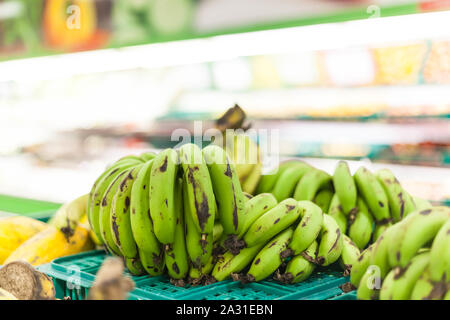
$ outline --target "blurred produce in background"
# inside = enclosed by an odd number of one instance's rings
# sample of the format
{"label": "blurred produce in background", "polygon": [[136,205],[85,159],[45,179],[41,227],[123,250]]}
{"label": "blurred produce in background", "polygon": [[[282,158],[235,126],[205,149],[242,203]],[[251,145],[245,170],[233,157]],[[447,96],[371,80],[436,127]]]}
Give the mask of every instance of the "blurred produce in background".
{"label": "blurred produce in background", "polygon": [[[280,130],[280,158],[303,157],[323,170],[333,168],[338,159],[367,162],[392,169],[410,193],[438,202],[448,202],[450,195],[450,25],[448,1],[424,1],[252,0],[0,0],[0,158],[0,193],[57,202],[69,201],[76,194],[83,194],[104,167],[122,155],[175,146],[179,141],[170,138],[175,129],[185,129],[195,137],[214,125],[214,121],[226,110],[237,103],[244,109],[253,129]],[[202,121],[200,131],[196,130],[195,120]]]}

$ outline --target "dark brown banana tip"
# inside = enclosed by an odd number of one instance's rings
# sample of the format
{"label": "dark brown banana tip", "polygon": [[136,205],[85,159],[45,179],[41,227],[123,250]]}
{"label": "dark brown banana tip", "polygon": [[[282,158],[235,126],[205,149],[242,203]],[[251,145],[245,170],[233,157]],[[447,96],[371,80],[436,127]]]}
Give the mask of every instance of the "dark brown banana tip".
{"label": "dark brown banana tip", "polygon": [[294,255],[293,249],[292,251],[289,247],[288,249],[283,250],[280,254],[280,258],[283,259],[285,259]]}
{"label": "dark brown banana tip", "polygon": [[352,273],[351,272],[352,265],[346,264],[345,267],[345,269],[343,273],[343,276],[348,276]]}
{"label": "dark brown banana tip", "polygon": [[239,280],[240,280],[242,284],[247,284],[253,282],[255,282],[255,277],[253,275],[249,274],[245,275],[245,274],[241,276]]}
{"label": "dark brown banana tip", "polygon": [[323,265],[325,262],[325,258],[321,256],[320,256],[316,258],[316,264],[321,265]]}
{"label": "dark brown banana tip", "polygon": [[229,235],[225,241],[224,240],[224,245],[226,249],[230,251],[233,255],[235,255],[239,254],[240,250],[244,249],[246,246],[245,241],[241,239],[240,239],[235,235]]}
{"label": "dark brown banana tip", "polygon": [[185,280],[183,279],[175,279],[171,278],[170,281],[171,284],[178,287],[185,287],[187,284]]}
{"label": "dark brown banana tip", "polygon": [[347,282],[343,284],[338,287],[345,293],[353,291],[357,289],[354,285],[349,282]]}

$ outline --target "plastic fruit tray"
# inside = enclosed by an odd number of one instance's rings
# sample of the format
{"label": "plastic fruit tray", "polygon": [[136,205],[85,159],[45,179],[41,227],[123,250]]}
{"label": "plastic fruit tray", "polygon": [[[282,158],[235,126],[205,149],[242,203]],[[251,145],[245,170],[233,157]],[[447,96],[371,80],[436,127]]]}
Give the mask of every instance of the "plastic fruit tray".
{"label": "plastic fruit tray", "polygon": [[[341,271],[329,269],[330,270],[317,271],[307,280],[298,284],[285,285],[273,280],[266,280],[256,283],[244,284],[230,280],[219,282],[204,286],[192,286],[178,287],[171,284],[167,276],[150,277],[146,276],[133,276],[125,271],[136,283],[136,289],[130,293],[129,300],[300,300],[305,299],[316,300],[337,299],[345,296],[339,286],[348,281],[348,277],[343,277]],[[55,285],[57,298],[69,297],[74,300],[82,300],[86,298],[89,290],[95,278],[96,273],[107,255],[104,251],[90,251],[88,252],[56,259],[52,262],[38,267],[38,269],[52,277]]]}

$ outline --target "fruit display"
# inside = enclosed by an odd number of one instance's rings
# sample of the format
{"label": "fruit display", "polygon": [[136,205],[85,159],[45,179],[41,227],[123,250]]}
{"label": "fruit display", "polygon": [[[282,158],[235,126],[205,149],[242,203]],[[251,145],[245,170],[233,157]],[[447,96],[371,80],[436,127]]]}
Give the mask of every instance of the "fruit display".
{"label": "fruit display", "polygon": [[27,217],[17,216],[7,217],[0,220],[0,264],[6,265],[15,261],[25,261],[35,266],[51,262],[55,258],[66,256],[93,249],[95,248],[95,236],[90,232],[86,214],[87,198],[87,194],[63,205],[59,209],[48,223],[44,223]]}

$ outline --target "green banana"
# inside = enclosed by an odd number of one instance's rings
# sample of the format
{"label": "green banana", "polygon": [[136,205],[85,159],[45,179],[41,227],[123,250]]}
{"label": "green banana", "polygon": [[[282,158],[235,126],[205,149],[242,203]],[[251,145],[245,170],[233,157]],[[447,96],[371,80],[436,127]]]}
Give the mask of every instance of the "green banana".
{"label": "green banana", "polygon": [[393,241],[392,239],[396,232],[398,228],[398,223],[389,228],[385,230],[385,231],[377,240],[373,245],[373,249],[370,258],[370,265],[378,267],[380,280],[384,279],[388,272],[390,271],[391,267],[388,256],[389,250],[389,246]]}
{"label": "green banana", "polygon": [[223,231],[224,231],[222,224],[218,223],[215,223],[213,231],[213,242],[215,243],[219,241],[224,233]]}
{"label": "green banana", "polygon": [[321,170],[316,169],[312,169],[307,172],[300,180],[297,185],[294,192],[294,199],[299,200],[297,201],[303,200],[307,200],[312,201],[314,198],[318,190],[326,186],[330,183],[332,177],[327,173]]}
{"label": "green banana", "polygon": [[131,195],[132,186],[142,165],[139,165],[128,172],[121,181],[116,191],[111,205],[110,226],[114,241],[124,257],[127,258],[135,258],[138,254],[136,243],[134,239],[131,227],[130,211]]}
{"label": "green banana", "polygon": [[149,161],[155,158],[157,154],[153,152],[146,152],[142,153],[139,157],[141,159],[145,162]]}
{"label": "green banana", "polygon": [[208,234],[212,234],[214,225],[216,202],[214,195],[213,188],[208,168],[204,159],[203,160],[202,152],[199,147],[194,144],[184,144],[179,151],[184,175],[184,179],[186,182],[185,187],[187,191],[186,195],[187,201],[185,205],[189,206],[189,211],[192,217],[193,225],[195,226],[199,233]]}
{"label": "green banana", "polygon": [[252,263],[245,279],[250,282],[263,280],[269,276],[279,268],[283,261],[282,252],[287,249],[288,244],[293,234],[293,228],[288,228],[283,231],[277,236],[268,242],[261,251],[257,254]]}
{"label": "green banana", "polygon": [[132,258],[124,258],[126,267],[132,275],[138,276],[142,275],[146,273],[145,269],[144,269],[140,260],[139,256]]}
{"label": "green banana", "polygon": [[203,234],[199,232],[192,217],[191,208],[189,204],[188,191],[186,187],[187,181],[184,181],[183,189],[184,214],[186,245],[188,254],[193,268],[201,269],[207,264],[210,259],[212,255],[213,238],[214,226],[212,232]]}
{"label": "green banana", "polygon": [[327,189],[323,189],[319,191],[315,197],[313,202],[319,206],[322,210],[324,212],[328,213],[331,202],[332,199],[334,194],[331,190]]}
{"label": "green banana", "polygon": [[[430,260],[430,252],[428,251],[417,255],[411,261],[409,265],[405,268],[401,268],[397,267],[393,269],[389,272],[394,274],[394,278],[391,293],[389,299],[398,300],[409,300],[413,289],[416,283],[420,276],[425,270],[429,264]],[[380,291],[383,292],[383,289]]]}
{"label": "green banana", "polygon": [[375,175],[383,188],[387,196],[392,217],[394,222],[400,221],[403,217],[403,216],[408,214],[407,209],[410,210],[414,208],[413,203],[407,203],[408,201],[412,201],[400,184],[400,183],[389,169],[381,169],[376,172]]}
{"label": "green banana", "polygon": [[433,241],[431,248],[430,261],[429,268],[431,280],[436,281],[450,282],[450,219],[448,219],[446,223],[441,227]]}
{"label": "green banana", "polygon": [[364,167],[360,167],[355,173],[354,177],[358,190],[364,199],[371,212],[374,216],[377,222],[382,223],[390,220],[390,216],[388,199],[386,194],[383,188],[375,176],[368,169]]}
{"label": "green banana", "polygon": [[130,207],[131,209],[130,220],[133,236],[138,247],[148,254],[154,253],[158,257],[161,251],[161,246],[153,231],[153,223],[150,216],[149,199],[149,188],[150,174],[153,162],[153,160],[150,160],[144,164],[137,174],[135,181],[132,185]]}
{"label": "green banana", "polygon": [[271,192],[279,202],[292,196],[298,182],[306,173],[312,169],[312,167],[304,162],[299,161],[289,167],[284,170],[278,177],[276,182]]}
{"label": "green banana", "polygon": [[171,244],[174,240],[176,221],[174,209],[176,198],[175,200],[174,193],[178,167],[178,156],[176,151],[172,149],[165,149],[156,156],[153,160],[153,164],[151,170],[149,188],[150,200],[149,204],[151,217],[153,222],[153,228],[156,238],[163,244]]}
{"label": "green banana", "polygon": [[410,300],[440,300],[446,296],[447,292],[447,286],[445,283],[432,281],[430,272],[427,267],[416,282],[413,289],[411,293]]}
{"label": "green banana", "polygon": [[352,266],[351,272],[350,275],[350,281],[353,286],[358,287],[361,280],[361,279],[366,271],[370,264],[370,258],[372,253],[373,247],[373,245],[372,245],[368,247],[368,248],[361,252],[361,254]]}
{"label": "green banana", "polygon": [[120,172],[111,183],[106,190],[101,201],[101,205],[99,215],[100,225],[100,231],[103,241],[103,242],[110,253],[115,255],[122,256],[121,252],[118,246],[116,245],[111,227],[111,215],[112,207],[114,196],[124,176],[128,176],[130,169]]}
{"label": "green banana", "polygon": [[297,204],[299,208],[301,219],[294,232],[289,247],[293,252],[294,255],[298,255],[308,248],[314,241],[318,236],[322,228],[323,222],[323,214],[321,209],[315,204],[309,201],[299,201]]}
{"label": "green banana", "polygon": [[215,197],[217,203],[220,220],[226,234],[237,234],[242,223],[242,216],[244,212],[245,204],[245,197],[242,191],[240,183],[234,165],[230,160],[225,151],[219,147],[214,145],[210,145],[203,149],[202,152],[208,168],[211,179]]}
{"label": "green banana", "polygon": [[300,211],[298,207],[297,203],[294,199],[290,198],[283,201],[260,217],[252,224],[244,236],[243,239],[247,247],[251,247],[261,242],[265,242],[294,223],[300,215]]}
{"label": "green banana", "polygon": [[341,266],[344,270],[344,274],[346,275],[350,274],[353,265],[356,264],[361,254],[360,250],[353,241],[349,237],[344,234],[343,237],[343,247],[341,255],[339,259],[340,264]]}
{"label": "green banana", "polygon": [[354,211],[357,203],[357,191],[356,187],[355,182],[350,172],[347,162],[343,161],[339,161],[336,167],[332,178],[335,191],[338,196],[342,207],[342,210],[347,216],[353,209]]}
{"label": "green banana", "polygon": [[270,193],[262,193],[255,196],[251,199],[246,202],[244,212],[243,218],[242,227],[238,236],[240,239],[245,234],[253,223],[260,217],[268,211],[275,207],[278,203],[275,197]]}
{"label": "green banana", "polygon": [[294,165],[299,161],[295,160],[290,160],[280,163],[279,165],[276,169],[264,175],[262,175],[258,185],[255,193],[257,194],[264,193],[270,193],[275,185],[278,179],[282,174],[283,172],[293,165]]}
{"label": "green banana", "polygon": [[391,270],[386,276],[384,280],[383,281],[381,288],[379,292],[379,300],[393,300],[392,295],[393,297],[393,289],[394,285],[395,271]]}
{"label": "green banana", "polygon": [[381,285],[379,278],[376,274],[376,269],[368,268],[365,272],[360,281],[357,291],[357,300],[377,300],[379,297],[379,293]]}
{"label": "green banana", "polygon": [[238,273],[241,271],[250,263],[265,244],[265,241],[252,247],[246,248],[241,249],[239,253],[235,255],[229,251],[225,252],[221,257],[219,257],[212,271],[212,276],[218,281],[222,281],[230,277],[231,273]]}
{"label": "green banana", "polygon": [[413,196],[412,199],[415,205],[417,211],[418,210],[423,210],[428,209],[432,207],[432,205],[428,200],[421,198]]}
{"label": "green banana", "polygon": [[313,263],[316,259],[318,244],[315,240],[303,253],[295,256],[288,262],[286,267],[285,274],[279,276],[278,280],[285,283],[297,283],[305,280],[311,275],[315,268],[315,264]]}
{"label": "green banana", "polygon": [[375,242],[381,235],[385,230],[392,226],[392,223],[390,222],[382,224],[376,224],[372,235],[372,242]]}
{"label": "green banana", "polygon": [[354,242],[360,250],[365,248],[370,241],[372,233],[373,227],[373,219],[366,205],[362,199],[358,197],[357,202],[357,210],[355,214],[350,214],[349,217],[348,235]]}
{"label": "green banana", "polygon": [[182,181],[179,180],[176,182],[174,195],[176,200],[174,206],[174,210],[176,222],[174,239],[173,243],[165,245],[165,263],[170,277],[174,279],[181,279],[185,278],[189,270],[189,261],[186,247],[185,232],[183,205],[182,200]]}
{"label": "green banana", "polygon": [[140,248],[138,248],[139,257],[141,261],[143,267],[147,273],[151,276],[158,276],[162,274],[163,274],[165,265],[164,256],[163,257],[164,253],[162,247],[160,252],[159,253],[151,252],[147,252],[143,250]]}
{"label": "green banana", "polygon": [[347,233],[347,226],[348,224],[347,217],[348,216],[343,213],[341,204],[340,203],[337,193],[335,193],[332,199],[329,207],[328,214],[334,218],[338,224],[338,225],[340,229],[343,233]]}
{"label": "green banana", "polygon": [[407,219],[396,225],[403,225],[401,232],[397,232],[393,238],[393,241],[396,245],[390,254],[393,256],[388,259],[392,266],[396,266],[405,267],[416,253],[421,248],[428,242],[433,239],[440,229],[450,218],[450,207],[434,207],[432,208],[414,212],[408,215]]}
{"label": "green banana", "polygon": [[90,225],[92,230],[100,241],[103,239],[101,234],[100,227],[100,220],[99,215],[103,196],[111,183],[117,176],[119,174],[125,170],[134,166],[140,163],[136,160],[128,160],[121,163],[115,163],[102,174],[95,182],[90,192],[88,200],[87,209],[87,214]]}
{"label": "green banana", "polygon": [[338,260],[342,252],[343,248],[343,239],[342,234],[337,223],[330,215],[324,214],[323,217],[323,223],[320,235],[320,242],[317,257],[317,263],[322,266],[326,266]]}

